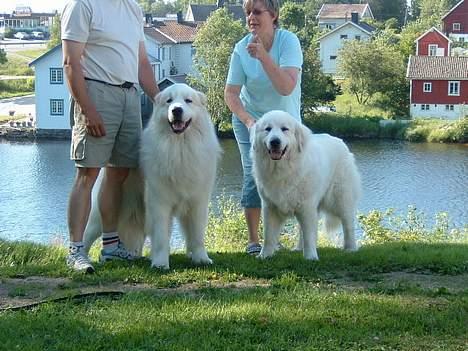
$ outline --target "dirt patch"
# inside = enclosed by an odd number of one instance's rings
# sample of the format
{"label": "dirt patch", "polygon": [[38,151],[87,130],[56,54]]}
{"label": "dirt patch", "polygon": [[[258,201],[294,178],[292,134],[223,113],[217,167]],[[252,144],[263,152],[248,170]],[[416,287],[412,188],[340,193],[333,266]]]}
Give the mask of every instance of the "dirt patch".
{"label": "dirt patch", "polygon": [[429,274],[406,272],[390,272],[388,273],[374,275],[364,281],[363,280],[346,278],[332,279],[333,283],[340,287],[348,289],[367,289],[374,288],[393,289],[398,288],[405,289],[416,288],[424,290],[436,291],[442,289],[449,293],[455,293],[466,290],[468,289],[468,274],[454,275],[455,276]]}
{"label": "dirt patch", "polygon": [[212,281],[207,284],[186,284],[173,288],[160,288],[146,284],[128,284],[120,282],[116,282],[97,285],[78,285],[67,278],[60,278],[38,277],[33,276],[22,279],[14,278],[4,279],[0,280],[0,310],[13,309],[35,305],[39,303],[50,301],[89,295],[122,294],[129,292],[142,291],[157,294],[167,294],[196,293],[199,289],[208,288],[219,288],[242,289],[257,287],[266,287],[270,284],[266,281],[245,279],[241,281],[227,283]]}

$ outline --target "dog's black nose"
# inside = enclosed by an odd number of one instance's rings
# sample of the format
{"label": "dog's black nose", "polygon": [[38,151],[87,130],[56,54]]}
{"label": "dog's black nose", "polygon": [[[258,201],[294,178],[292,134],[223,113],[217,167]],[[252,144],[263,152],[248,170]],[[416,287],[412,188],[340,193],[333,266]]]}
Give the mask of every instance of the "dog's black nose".
{"label": "dog's black nose", "polygon": [[174,118],[178,119],[182,117],[183,113],[183,109],[180,107],[174,107],[172,110],[172,114],[174,117]]}
{"label": "dog's black nose", "polygon": [[279,147],[281,144],[281,140],[278,138],[273,138],[270,142],[271,147]]}

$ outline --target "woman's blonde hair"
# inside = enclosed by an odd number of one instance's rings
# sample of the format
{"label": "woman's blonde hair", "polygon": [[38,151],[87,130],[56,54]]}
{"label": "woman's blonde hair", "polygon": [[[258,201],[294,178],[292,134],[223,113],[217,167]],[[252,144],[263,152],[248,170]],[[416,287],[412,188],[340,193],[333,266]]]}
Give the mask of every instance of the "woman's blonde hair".
{"label": "woman's blonde hair", "polygon": [[277,0],[244,0],[243,5],[243,9],[246,14],[250,12],[256,3],[262,3],[265,7],[272,15],[276,17],[274,21],[274,24],[277,28],[279,25],[279,12],[280,8],[279,1]]}

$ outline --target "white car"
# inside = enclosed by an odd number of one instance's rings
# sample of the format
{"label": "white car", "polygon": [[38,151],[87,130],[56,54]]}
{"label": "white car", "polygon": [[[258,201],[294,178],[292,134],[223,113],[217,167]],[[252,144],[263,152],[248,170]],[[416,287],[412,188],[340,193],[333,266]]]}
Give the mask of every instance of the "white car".
{"label": "white car", "polygon": [[40,31],[33,31],[32,34],[33,38],[36,39],[42,40],[46,37],[44,37],[44,33]]}
{"label": "white car", "polygon": [[14,34],[14,37],[21,40],[26,40],[30,38],[30,35],[28,33],[24,32],[18,32]]}

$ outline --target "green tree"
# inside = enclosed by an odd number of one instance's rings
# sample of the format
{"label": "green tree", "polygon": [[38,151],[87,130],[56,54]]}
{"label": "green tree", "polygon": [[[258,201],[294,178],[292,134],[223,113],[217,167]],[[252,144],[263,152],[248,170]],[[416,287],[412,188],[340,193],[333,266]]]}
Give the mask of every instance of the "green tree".
{"label": "green tree", "polygon": [[48,43],[47,46],[49,49],[54,47],[60,44],[61,42],[61,18],[59,14],[55,15],[57,16],[54,16],[52,25],[50,31],[50,38]]}
{"label": "green tree", "polygon": [[346,78],[345,83],[345,88],[356,97],[359,104],[366,104],[376,93],[387,94],[394,86],[395,79],[405,76],[405,68],[404,61],[399,51],[393,46],[388,44],[382,40],[377,40],[373,41],[350,41],[346,43],[339,53],[338,65],[340,74]]}
{"label": "green tree", "polygon": [[433,26],[439,27],[440,19],[435,16],[424,18],[420,18],[414,21],[409,22],[406,26],[403,27],[400,35],[400,39],[399,43],[398,48],[403,57],[407,59],[410,55],[414,55],[416,46],[415,40],[421,35]]}
{"label": "green tree", "polygon": [[4,49],[0,49],[0,64],[6,63],[8,60],[7,61],[6,51],[5,53]]}
{"label": "green tree", "polygon": [[228,72],[230,57],[236,42],[239,41],[246,32],[244,25],[239,21],[235,21],[232,16],[224,7],[213,12],[198,32],[194,44],[196,51],[194,59],[194,67],[197,73],[189,78],[195,86],[206,94],[208,102],[208,108],[217,131],[223,123],[229,123],[229,119],[230,113],[224,101],[224,88]]}
{"label": "green tree", "polygon": [[310,111],[319,104],[326,104],[335,100],[337,95],[342,94],[339,86],[335,84],[332,78],[322,73],[321,68],[321,63],[315,47],[311,46],[304,52],[304,61],[302,71],[302,83],[301,88],[302,94],[301,98],[302,102],[302,109],[306,112]]}
{"label": "green tree", "polygon": [[293,32],[297,32],[305,26],[305,15],[304,8],[302,5],[292,2],[287,1],[281,8],[279,20],[282,27]]}

